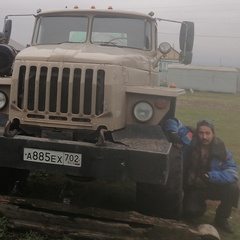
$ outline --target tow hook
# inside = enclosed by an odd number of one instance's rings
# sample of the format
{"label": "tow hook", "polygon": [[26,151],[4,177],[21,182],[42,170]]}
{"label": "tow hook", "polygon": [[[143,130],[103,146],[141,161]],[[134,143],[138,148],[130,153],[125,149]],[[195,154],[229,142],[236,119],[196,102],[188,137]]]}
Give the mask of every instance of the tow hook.
{"label": "tow hook", "polygon": [[98,142],[95,144],[98,146],[106,146],[107,144],[105,140],[105,138],[104,133],[108,131],[107,130],[102,128],[100,131],[98,139]]}
{"label": "tow hook", "polygon": [[12,122],[8,120],[8,121],[5,126],[3,133],[3,136],[8,137],[13,137],[18,134],[18,130],[16,129],[10,130],[11,123]]}

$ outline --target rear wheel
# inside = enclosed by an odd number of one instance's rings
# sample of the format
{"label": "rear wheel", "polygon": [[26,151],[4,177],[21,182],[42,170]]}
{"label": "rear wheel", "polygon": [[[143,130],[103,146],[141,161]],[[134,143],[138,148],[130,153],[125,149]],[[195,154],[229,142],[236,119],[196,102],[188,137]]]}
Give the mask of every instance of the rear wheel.
{"label": "rear wheel", "polygon": [[178,219],[181,217],[182,209],[182,200],[183,196],[182,187],[182,151],[172,146],[169,156],[170,164],[170,170],[167,182],[165,186],[155,184],[143,183],[137,183],[136,190],[137,205],[138,211],[142,213],[147,215],[160,217],[172,219]]}

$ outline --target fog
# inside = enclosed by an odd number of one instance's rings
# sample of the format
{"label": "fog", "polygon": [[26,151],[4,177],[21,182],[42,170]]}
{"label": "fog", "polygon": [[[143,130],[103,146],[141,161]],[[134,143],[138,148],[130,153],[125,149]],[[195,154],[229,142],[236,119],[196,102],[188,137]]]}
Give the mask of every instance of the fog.
{"label": "fog", "polygon": [[[80,8],[89,8],[93,5],[100,9],[106,8],[111,5],[114,9],[137,11],[145,13],[152,11],[155,13],[155,17],[181,21],[185,20],[195,22],[195,37],[193,53],[193,65],[217,66],[240,67],[240,33],[239,29],[240,21],[240,2],[237,0],[204,0],[200,1],[194,0],[170,0],[166,1],[154,0],[134,0],[128,1],[124,0],[120,1],[112,0],[94,0],[96,1],[86,0],[77,1],[69,0],[36,0],[32,1],[28,0],[10,0],[6,1],[0,0],[1,5],[0,14],[0,30],[3,29],[4,16],[11,14],[17,14],[30,13],[35,14],[37,9],[47,10],[68,8],[72,8],[76,5]],[[12,17],[13,21],[12,39],[24,45],[30,42],[33,28],[34,17]],[[162,41],[168,41],[178,52],[178,28],[169,25],[159,24],[159,43]]]}

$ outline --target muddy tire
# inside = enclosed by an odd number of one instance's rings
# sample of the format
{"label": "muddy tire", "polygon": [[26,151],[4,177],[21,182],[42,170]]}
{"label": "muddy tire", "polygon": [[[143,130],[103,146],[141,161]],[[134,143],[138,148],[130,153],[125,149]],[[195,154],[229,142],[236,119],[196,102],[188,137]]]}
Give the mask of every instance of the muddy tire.
{"label": "muddy tire", "polygon": [[137,183],[136,188],[137,211],[147,215],[154,216],[171,219],[176,219],[176,220],[180,219],[182,211],[182,200],[183,196],[182,185],[183,181],[182,180],[182,151],[172,147],[169,157],[170,157],[170,170],[167,182],[165,186],[155,184],[143,183]]}
{"label": "muddy tire", "polygon": [[26,183],[29,173],[29,171],[27,170],[16,169],[10,168],[0,167],[0,196],[1,194],[6,195],[11,195],[12,193],[12,191],[17,181],[19,181],[21,184],[21,188],[25,188]]}
{"label": "muddy tire", "polygon": [[12,65],[14,61],[16,54],[15,50],[10,46],[4,44],[0,44],[0,76],[9,75],[12,67]]}

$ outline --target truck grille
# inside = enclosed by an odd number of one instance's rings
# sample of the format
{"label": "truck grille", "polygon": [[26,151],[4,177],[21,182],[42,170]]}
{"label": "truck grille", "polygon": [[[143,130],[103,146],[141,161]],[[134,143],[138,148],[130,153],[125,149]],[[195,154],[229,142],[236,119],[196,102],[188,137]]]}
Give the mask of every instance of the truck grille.
{"label": "truck grille", "polygon": [[46,118],[46,114],[49,119],[60,120],[69,120],[70,117],[72,121],[85,121],[88,115],[96,115],[97,116],[103,113],[104,109],[104,99],[105,71],[101,69],[96,69],[98,70],[88,68],[84,69],[78,68],[63,68],[40,66],[42,67],[34,66],[21,66],[19,71],[18,82],[18,91],[17,106],[21,109],[27,111],[29,118]]}

